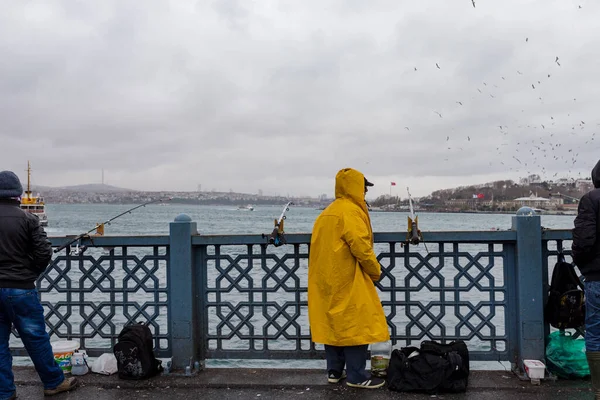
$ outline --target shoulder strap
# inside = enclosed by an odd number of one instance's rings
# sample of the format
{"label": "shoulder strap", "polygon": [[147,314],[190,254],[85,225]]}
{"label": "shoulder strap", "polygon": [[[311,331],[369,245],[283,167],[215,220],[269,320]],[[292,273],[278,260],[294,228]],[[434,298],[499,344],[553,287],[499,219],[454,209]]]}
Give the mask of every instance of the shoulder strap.
{"label": "shoulder strap", "polygon": [[570,274],[572,278],[577,284],[580,288],[581,290],[585,292],[585,288],[579,277],[577,275],[574,268],[573,264],[569,263],[565,263],[568,264],[568,269]]}
{"label": "shoulder strap", "polygon": [[562,267],[562,263],[560,259],[559,259],[555,265],[553,269],[551,278],[549,286],[549,289],[550,293],[556,293],[558,294],[557,286],[559,285],[560,281],[560,270]]}

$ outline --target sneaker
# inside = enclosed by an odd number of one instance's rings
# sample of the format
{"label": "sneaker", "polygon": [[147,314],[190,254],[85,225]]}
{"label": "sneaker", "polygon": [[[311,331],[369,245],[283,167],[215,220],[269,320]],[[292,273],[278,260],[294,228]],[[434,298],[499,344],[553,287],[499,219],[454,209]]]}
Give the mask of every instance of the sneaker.
{"label": "sneaker", "polygon": [[44,395],[47,396],[52,396],[60,393],[69,391],[76,388],[78,384],[78,380],[74,377],[65,378],[65,379],[60,385],[53,389],[45,389],[44,391]]}
{"label": "sneaker", "polygon": [[356,388],[375,389],[384,386],[385,382],[386,381],[380,378],[372,377],[372,378],[367,380],[360,383],[354,383],[346,382],[347,386]]}
{"label": "sneaker", "polygon": [[338,372],[332,371],[328,376],[328,382],[334,384],[338,383],[342,380],[346,378],[346,371],[344,370],[340,373],[336,373]]}

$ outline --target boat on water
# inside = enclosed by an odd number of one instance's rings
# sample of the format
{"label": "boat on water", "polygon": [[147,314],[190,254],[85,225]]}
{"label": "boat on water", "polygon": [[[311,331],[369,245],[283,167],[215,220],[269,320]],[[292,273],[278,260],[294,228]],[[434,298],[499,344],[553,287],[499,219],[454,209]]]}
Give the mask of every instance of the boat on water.
{"label": "boat on water", "polygon": [[248,205],[244,206],[240,206],[239,205],[238,210],[241,210],[254,211],[254,207],[251,205]]}
{"label": "boat on water", "polygon": [[38,217],[40,222],[40,225],[44,227],[48,225],[48,220],[45,208],[45,203],[43,198],[38,192],[37,196],[32,195],[30,180],[31,182],[31,170],[29,161],[28,160],[27,177],[27,189],[21,198],[20,207],[21,209],[30,213]]}

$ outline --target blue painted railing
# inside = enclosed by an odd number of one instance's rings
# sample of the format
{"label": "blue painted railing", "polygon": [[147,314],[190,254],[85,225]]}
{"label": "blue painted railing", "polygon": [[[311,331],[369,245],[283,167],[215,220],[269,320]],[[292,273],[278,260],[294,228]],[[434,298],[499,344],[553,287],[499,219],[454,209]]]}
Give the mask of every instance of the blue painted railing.
{"label": "blue painted railing", "polygon": [[[38,285],[45,311],[48,329],[53,339],[75,339],[93,356],[110,352],[122,327],[133,321],[148,321],[155,337],[155,351],[159,357],[171,358],[174,367],[183,367],[193,362],[219,358],[250,359],[323,359],[322,347],[311,342],[307,309],[307,270],[310,234],[287,234],[288,244],[278,248],[268,245],[262,235],[198,235],[195,222],[180,214],[171,225],[169,236],[97,237],[85,239],[57,253]],[[425,244],[405,246],[406,232],[375,233],[375,246],[383,271],[381,280],[376,284],[386,313],[393,344],[399,347],[430,339],[444,341],[465,339],[474,361],[509,361],[520,367],[523,358],[544,359],[544,337],[549,329],[542,318],[549,271],[561,251],[569,255],[571,232],[566,230],[546,230],[540,226],[540,216],[514,216],[512,230],[467,232],[424,232]],[[26,351],[13,342],[14,355],[26,355]],[[57,248],[69,238],[51,238]],[[88,247],[80,255],[72,251],[79,245]]]}

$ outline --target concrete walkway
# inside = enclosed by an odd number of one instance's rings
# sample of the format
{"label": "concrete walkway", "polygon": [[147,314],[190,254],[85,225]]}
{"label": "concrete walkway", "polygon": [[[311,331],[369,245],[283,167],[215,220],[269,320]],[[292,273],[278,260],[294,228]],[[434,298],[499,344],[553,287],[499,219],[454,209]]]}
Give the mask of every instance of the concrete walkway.
{"label": "concrete walkway", "polygon": [[[81,384],[78,390],[53,397],[59,399],[90,399],[97,400],[125,398],[130,399],[213,399],[217,400],[232,399],[345,399],[368,400],[391,399],[476,399],[480,400],[495,399],[525,400],[550,399],[593,399],[589,381],[543,381],[539,386],[533,385],[528,381],[523,381],[511,373],[500,371],[471,371],[468,391],[464,394],[440,394],[435,396],[424,394],[413,394],[392,392],[385,388],[370,390],[349,388],[344,384],[328,384],[323,371],[306,370],[256,369],[208,369],[189,377],[173,374],[160,376],[144,381],[127,381],[118,379],[117,375],[105,376],[90,373],[79,378]],[[31,367],[14,367],[18,395],[20,399],[43,399],[43,390],[36,373]]]}

